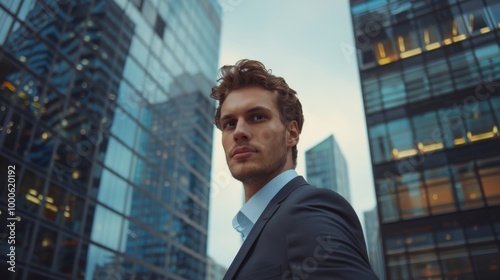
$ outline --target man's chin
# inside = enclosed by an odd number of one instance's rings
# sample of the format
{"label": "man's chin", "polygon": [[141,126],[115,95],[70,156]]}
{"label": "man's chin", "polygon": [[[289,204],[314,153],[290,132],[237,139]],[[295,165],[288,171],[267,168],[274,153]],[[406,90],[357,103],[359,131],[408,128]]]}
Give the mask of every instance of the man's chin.
{"label": "man's chin", "polygon": [[239,167],[230,169],[232,176],[237,180],[243,182],[245,182],[259,176],[260,172],[254,168],[244,167],[239,166]]}

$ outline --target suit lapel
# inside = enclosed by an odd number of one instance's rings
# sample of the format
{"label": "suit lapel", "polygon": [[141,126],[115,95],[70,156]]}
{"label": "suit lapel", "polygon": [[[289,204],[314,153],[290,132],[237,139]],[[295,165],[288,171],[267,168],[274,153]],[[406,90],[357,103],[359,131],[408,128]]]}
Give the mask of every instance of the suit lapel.
{"label": "suit lapel", "polygon": [[284,186],[275,196],[270,202],[253,227],[249,235],[245,240],[233,261],[227,271],[223,279],[224,280],[228,280],[232,279],[238,270],[249,251],[255,242],[258,238],[263,229],[269,220],[273,215],[279,207],[281,203],[292,191],[301,186],[307,184],[307,183],[302,176],[297,176]]}

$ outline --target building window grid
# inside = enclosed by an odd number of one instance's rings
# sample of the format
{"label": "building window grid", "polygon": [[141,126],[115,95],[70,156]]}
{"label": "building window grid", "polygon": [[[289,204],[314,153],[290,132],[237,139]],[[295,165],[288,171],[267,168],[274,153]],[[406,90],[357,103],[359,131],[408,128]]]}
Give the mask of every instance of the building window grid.
{"label": "building window grid", "polygon": [[[462,183],[457,181],[457,179],[450,167],[442,170],[446,173],[435,179],[447,181],[446,182],[440,192],[434,190],[435,185],[425,179],[425,174],[443,168],[425,169],[411,173],[406,173],[408,179],[404,179],[405,176],[398,176],[377,181],[376,187],[377,199],[377,203],[382,207],[381,218],[382,222],[391,222],[399,220],[403,220],[414,219],[420,217],[438,215],[449,212],[456,212],[458,209],[463,210],[473,208],[481,207],[488,204],[492,206],[500,204],[500,196],[494,187],[490,187],[489,193],[485,193],[484,182],[494,182],[495,178],[500,177],[497,171],[500,170],[500,164],[498,163],[488,166],[485,172],[481,173],[481,168],[477,166],[477,162],[472,162],[474,167],[473,171],[476,178],[470,178],[476,181],[478,185],[477,191],[481,193],[468,193],[475,196],[471,199],[467,198],[458,192],[462,187]],[[445,204],[439,203],[440,197],[444,196]],[[496,176],[491,179],[483,179],[489,175]],[[495,170],[493,173],[487,173],[488,169]],[[419,198],[422,200],[415,200],[412,198]],[[389,211],[391,209],[395,210],[396,212]]]}
{"label": "building window grid", "polygon": [[[471,247],[482,244],[487,244],[488,248],[493,252],[499,252],[499,240],[498,233],[495,237],[494,230],[494,224],[489,224],[479,225],[474,224],[469,226],[473,231],[477,231],[481,227],[486,226],[486,231],[488,227],[492,234],[490,238],[486,240],[482,239],[474,240],[465,236],[465,232],[466,226],[462,225],[454,228],[461,230],[464,239],[458,243],[451,243],[445,246],[439,245],[438,240],[438,229],[434,229],[430,233],[432,241],[416,249],[409,248],[415,241],[410,233],[406,233],[397,237],[391,238],[397,238],[403,242],[395,243],[390,251],[387,247],[387,240],[384,244],[386,254],[385,258],[388,262],[389,274],[391,280],[402,279],[422,279],[419,277],[440,277],[442,280],[448,277],[465,276],[469,276],[473,277],[472,268],[472,256]],[[451,275],[446,273],[446,261],[451,258],[445,252],[452,250],[460,250],[460,255],[455,252],[451,255],[455,258],[459,257],[464,263],[466,267],[459,267],[464,271],[451,271]],[[433,259],[435,263],[434,266],[421,266],[420,269],[427,273],[426,275],[418,275],[419,267],[414,267],[411,263],[419,263],[418,259],[412,260],[412,255],[417,256],[423,253],[425,255],[433,252],[435,256]],[[444,235],[448,243],[453,239],[453,235],[448,230],[443,232],[449,232]],[[431,259],[427,259],[423,262],[428,264]]]}
{"label": "building window grid", "polygon": [[[372,46],[378,59],[379,65],[384,65],[400,59],[404,59],[410,57],[421,54],[422,50],[427,51],[431,51],[438,48],[465,40],[469,37],[488,33],[495,29],[500,28],[500,22],[495,26],[493,17],[493,13],[489,8],[489,4],[481,9],[470,11],[466,8],[461,9],[468,14],[463,14],[459,9],[459,4],[455,3],[451,8],[453,15],[445,24],[440,24],[441,30],[439,31],[440,35],[443,40],[435,43],[430,37],[431,33],[426,32],[426,28],[421,29],[421,36],[417,36],[419,46],[425,46],[424,48],[420,47],[415,47],[407,48],[404,35],[393,38],[383,42],[381,41],[374,43]],[[376,24],[380,25],[382,28],[392,23],[385,18],[373,18],[372,21],[376,19]],[[413,23],[421,17],[411,17],[406,20]],[[395,54],[387,55],[393,50],[400,50]],[[482,15],[482,19],[478,19],[478,15]],[[474,24],[477,20],[480,24]],[[397,47],[391,47],[394,43]],[[403,22],[396,22],[401,25]],[[392,25],[397,24],[393,21]],[[466,3],[460,5],[468,5]],[[365,64],[361,61],[361,65]],[[417,40],[410,40],[416,42]]]}

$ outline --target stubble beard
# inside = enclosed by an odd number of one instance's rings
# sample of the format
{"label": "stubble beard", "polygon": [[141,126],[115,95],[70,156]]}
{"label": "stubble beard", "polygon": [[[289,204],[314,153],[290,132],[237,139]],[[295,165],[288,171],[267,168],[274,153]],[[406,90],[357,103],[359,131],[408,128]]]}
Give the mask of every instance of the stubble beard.
{"label": "stubble beard", "polygon": [[[242,162],[236,164],[241,165],[234,168],[230,167],[230,171],[232,175],[236,180],[241,181],[245,185],[253,185],[259,182],[266,182],[272,179],[268,177],[273,177],[277,176],[279,171],[285,166],[287,160],[286,139],[285,134],[281,139],[282,140],[275,148],[269,151],[275,150],[280,152],[276,154],[271,157],[272,162],[263,162],[261,166],[256,166],[256,163],[251,162],[253,159],[247,160],[250,162]],[[277,162],[272,159],[279,158]],[[240,166],[246,164],[252,166]]]}

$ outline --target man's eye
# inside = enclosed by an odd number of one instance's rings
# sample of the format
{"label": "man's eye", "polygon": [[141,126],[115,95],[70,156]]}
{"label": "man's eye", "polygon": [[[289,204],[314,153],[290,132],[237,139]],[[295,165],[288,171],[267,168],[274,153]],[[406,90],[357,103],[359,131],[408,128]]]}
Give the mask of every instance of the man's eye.
{"label": "man's eye", "polygon": [[234,121],[228,121],[224,123],[223,126],[224,130],[226,128],[229,128],[235,126],[236,122]]}
{"label": "man's eye", "polygon": [[255,114],[254,117],[255,120],[260,120],[265,119],[265,116],[262,114]]}

